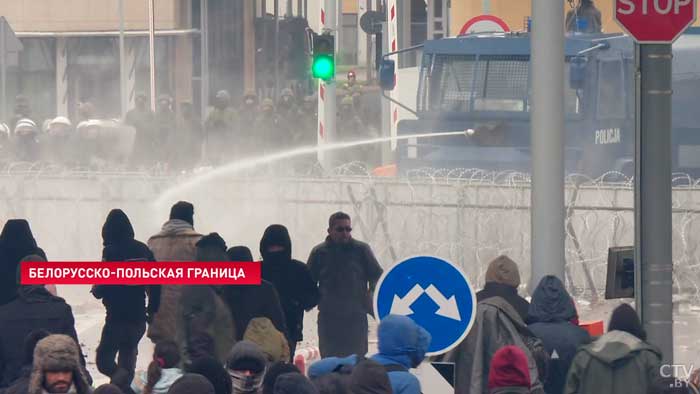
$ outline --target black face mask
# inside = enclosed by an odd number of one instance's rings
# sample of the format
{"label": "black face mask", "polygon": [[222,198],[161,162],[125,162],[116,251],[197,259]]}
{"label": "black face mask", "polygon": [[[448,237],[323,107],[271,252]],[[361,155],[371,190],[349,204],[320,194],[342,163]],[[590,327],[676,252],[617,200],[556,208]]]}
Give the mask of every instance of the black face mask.
{"label": "black face mask", "polygon": [[272,262],[281,262],[286,261],[290,259],[289,253],[285,250],[281,250],[283,251],[270,252],[266,252],[263,257],[265,261]]}

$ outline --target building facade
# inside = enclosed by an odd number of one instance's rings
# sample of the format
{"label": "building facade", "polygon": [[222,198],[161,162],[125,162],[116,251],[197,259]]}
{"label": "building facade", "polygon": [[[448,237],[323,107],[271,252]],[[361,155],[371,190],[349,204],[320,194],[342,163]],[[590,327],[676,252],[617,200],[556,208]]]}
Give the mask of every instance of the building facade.
{"label": "building facade", "polygon": [[[120,95],[119,0],[5,0],[0,3],[0,12],[8,21],[23,45],[16,64],[10,64],[7,70],[6,96],[9,108],[4,113],[11,113],[15,96],[24,95],[29,99],[36,119],[43,119],[59,115],[77,118],[77,106],[82,102],[90,102],[96,110],[96,117],[115,118],[121,115]],[[169,94],[177,102],[198,100],[199,76],[195,65],[199,57],[195,50],[199,44],[198,1],[184,0],[157,0],[155,4],[155,25],[157,30],[155,44],[156,94]],[[148,2],[140,0],[123,0],[125,36],[125,59],[127,74],[128,107],[132,106],[134,95],[139,92],[150,94],[148,26]]]}
{"label": "building facade", "polygon": [[[279,5],[279,17],[304,19],[310,29],[319,32],[321,0],[156,0],[155,5],[155,27],[156,95],[170,94],[176,103],[190,101],[198,108],[205,108],[218,89],[228,89],[236,99],[252,86],[260,95],[273,96],[289,84],[289,67],[280,63],[275,74],[273,64],[284,62],[289,55],[284,47],[275,52],[273,46],[275,3]],[[7,66],[6,113],[12,113],[15,95],[24,95],[29,98],[37,118],[65,115],[75,118],[79,102],[91,101],[101,118],[121,116],[119,29],[119,0],[2,0],[0,4],[0,15],[8,20],[24,47],[17,60]],[[531,11],[531,0],[396,0],[398,49],[420,44],[427,39],[456,35],[468,20],[478,15],[489,14],[503,18],[512,30],[524,30]],[[128,108],[132,107],[134,97],[137,92],[149,93],[148,0],[122,0],[124,9],[125,45]],[[388,0],[343,0],[338,33],[341,52],[338,63],[371,69],[377,42],[363,32],[359,25],[360,17],[368,10],[387,10]],[[620,32],[612,17],[613,0],[594,0],[603,17],[604,32]],[[245,4],[253,6],[254,29],[246,35],[244,19]],[[400,56],[400,67],[416,66],[420,52]],[[202,22],[205,23],[207,50],[202,51]],[[297,70],[303,69],[303,61],[295,61]],[[571,7],[569,0],[561,0],[568,11]],[[203,19],[202,8],[207,11]]]}

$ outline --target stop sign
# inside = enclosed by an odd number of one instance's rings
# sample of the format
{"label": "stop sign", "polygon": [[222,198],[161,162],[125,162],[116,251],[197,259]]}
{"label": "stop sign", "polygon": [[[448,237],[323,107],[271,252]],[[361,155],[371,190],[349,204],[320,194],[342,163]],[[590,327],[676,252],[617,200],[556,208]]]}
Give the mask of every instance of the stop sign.
{"label": "stop sign", "polygon": [[614,0],[614,17],[617,23],[631,36],[639,43],[672,43],[688,27],[696,20],[697,5],[695,0]]}

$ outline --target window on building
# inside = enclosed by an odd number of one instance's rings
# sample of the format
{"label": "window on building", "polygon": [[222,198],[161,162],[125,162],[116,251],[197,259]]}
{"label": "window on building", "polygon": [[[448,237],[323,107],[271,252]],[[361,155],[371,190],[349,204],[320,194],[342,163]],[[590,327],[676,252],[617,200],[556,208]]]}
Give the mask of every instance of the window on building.
{"label": "window on building", "polygon": [[32,116],[38,121],[55,116],[55,91],[45,87],[55,85],[56,70],[55,59],[55,38],[22,38],[23,51],[18,54],[17,64],[8,66],[6,95],[7,101],[6,114],[12,114],[14,106],[14,100],[17,95],[22,95],[28,98],[31,104]]}
{"label": "window on building", "polygon": [[341,36],[342,42],[340,48],[340,55],[339,64],[354,65],[358,63],[357,59],[358,53],[358,17],[356,13],[348,13],[343,14],[342,23],[342,32]]}

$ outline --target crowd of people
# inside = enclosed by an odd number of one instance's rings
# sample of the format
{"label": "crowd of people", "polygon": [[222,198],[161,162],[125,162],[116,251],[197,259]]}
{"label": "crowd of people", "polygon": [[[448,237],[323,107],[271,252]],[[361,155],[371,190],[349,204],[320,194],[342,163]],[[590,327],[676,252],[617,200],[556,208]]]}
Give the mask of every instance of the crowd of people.
{"label": "crowd of people", "polygon": [[[260,286],[95,285],[90,294],[101,301],[107,312],[95,358],[98,371],[109,378],[109,383],[95,388],[94,393],[157,394],[232,394],[381,393],[408,394],[431,393],[411,370],[424,362],[432,339],[430,333],[407,316],[389,315],[378,322],[376,354],[369,354],[368,315],[373,315],[372,294],[383,271],[369,245],[353,238],[351,217],[341,211],[330,215],[326,239],[311,250],[306,263],[293,259],[291,237],[285,225],[269,225],[259,241],[262,281]],[[455,363],[455,392],[461,394],[545,393],[550,394],[662,393],[697,393],[700,376],[697,372],[687,383],[660,377],[662,353],[648,341],[635,310],[623,303],[612,312],[607,333],[594,339],[579,325],[576,304],[558,277],[544,276],[529,301],[519,295],[520,275],[517,263],[503,255],[489,263],[484,288],[478,292],[476,321],[464,341],[448,353],[439,357],[439,361]],[[93,379],[88,372],[71,307],[49,286],[20,284],[19,268],[22,261],[47,261],[46,254],[36,241],[26,220],[13,218],[5,223],[0,238],[0,394],[93,393]],[[253,253],[244,245],[230,247],[218,233],[201,234],[195,230],[194,205],[181,201],[173,205],[163,228],[144,243],[134,239],[134,230],[126,213],[117,208],[109,212],[102,227],[103,250],[102,261],[117,262],[199,261],[204,262],[254,262]],[[318,343],[322,359],[301,372],[293,363],[296,346],[303,338],[304,314],[318,306]],[[137,370],[138,345],[144,335],[156,345],[146,371]]]}
{"label": "crowd of people", "polygon": [[[80,103],[76,121],[61,115],[41,122],[33,117],[31,102],[24,96],[17,96],[13,117],[5,123],[0,123],[0,163],[27,162],[39,162],[76,167],[104,169],[137,169],[188,170],[201,165],[217,165],[234,160],[291,148],[317,144],[317,97],[300,95],[290,88],[284,88],[276,101],[271,98],[259,99],[254,92],[246,92],[237,105],[226,90],[216,92],[212,109],[203,121],[190,101],[177,104],[170,95],[159,95],[156,101],[156,110],[152,112],[145,94],[137,93],[134,100],[135,105],[123,119],[103,119],[90,102]],[[340,91],[338,110],[338,136],[346,141],[378,136],[378,116],[366,116],[368,108],[377,109],[362,102],[363,91],[352,72]],[[352,151],[352,161],[377,162],[378,153],[365,149]]]}

